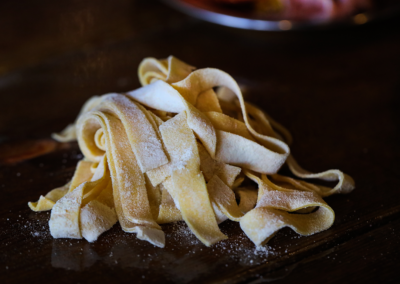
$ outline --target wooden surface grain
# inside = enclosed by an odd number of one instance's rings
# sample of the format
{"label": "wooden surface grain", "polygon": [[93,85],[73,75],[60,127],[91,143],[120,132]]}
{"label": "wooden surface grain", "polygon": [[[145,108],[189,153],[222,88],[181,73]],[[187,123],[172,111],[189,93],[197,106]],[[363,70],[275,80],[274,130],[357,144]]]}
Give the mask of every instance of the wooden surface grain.
{"label": "wooden surface grain", "polygon": [[[156,1],[52,1],[3,1],[0,5],[0,31],[2,35],[0,49],[0,278],[2,283],[44,283],[56,281],[62,283],[123,282],[152,283],[320,283],[377,283],[398,283],[400,263],[400,168],[399,164],[400,120],[400,32],[398,19],[388,19],[355,28],[283,33],[252,33],[215,26],[185,16]],[[294,137],[293,154],[305,168],[316,172],[337,167],[355,178],[356,188],[350,195],[337,195],[325,199],[337,213],[335,223],[331,229],[309,237],[300,237],[288,228],[282,230],[269,243],[266,251],[256,251],[237,224],[229,221],[222,223],[221,228],[230,239],[207,249],[191,234],[183,223],[163,225],[167,239],[166,248],[160,249],[136,239],[135,235],[123,233],[118,224],[92,244],[82,240],[51,239],[48,228],[49,213],[33,213],[26,204],[69,180],[81,155],[76,143],[60,144],[51,140],[50,135],[74,120],[83,102],[91,96],[111,92],[124,92],[139,87],[136,71],[141,59],[148,56],[160,58],[171,54],[198,67],[215,67],[232,74],[246,90],[246,99],[260,106],[290,130]]]}

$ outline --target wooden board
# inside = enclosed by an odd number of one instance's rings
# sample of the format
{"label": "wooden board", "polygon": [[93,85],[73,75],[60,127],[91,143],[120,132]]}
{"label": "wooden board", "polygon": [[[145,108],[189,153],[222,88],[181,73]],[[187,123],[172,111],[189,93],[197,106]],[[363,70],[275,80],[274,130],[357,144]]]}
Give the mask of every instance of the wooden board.
{"label": "wooden board", "polygon": [[[83,1],[80,5],[63,1],[64,11],[43,0],[43,4],[56,14],[33,21],[27,12],[25,22],[32,23],[32,36],[26,39],[18,28],[18,21],[12,17],[3,17],[2,34],[14,34],[8,43],[16,48],[0,47],[9,57],[3,65],[7,67],[0,78],[0,278],[6,283],[80,282],[193,283],[291,283],[296,280],[305,283],[373,283],[379,280],[389,283],[399,282],[400,244],[398,235],[400,215],[399,118],[400,38],[395,19],[358,29],[308,33],[251,35],[215,27],[187,18],[154,1],[119,1],[112,7],[102,2]],[[227,221],[220,226],[230,239],[210,248],[203,246],[189,231],[184,223],[163,225],[167,239],[166,247],[161,249],[139,240],[132,234],[123,233],[118,224],[92,244],[82,240],[53,240],[48,231],[49,213],[33,213],[27,206],[27,202],[36,200],[39,196],[69,180],[81,155],[77,143],[59,144],[51,140],[50,135],[74,120],[83,102],[91,96],[113,91],[122,92],[137,88],[136,67],[144,56],[167,57],[170,53],[198,67],[217,67],[233,75],[246,89],[246,98],[261,107],[290,130],[295,138],[292,151],[302,166],[313,171],[339,168],[353,176],[356,182],[356,189],[352,194],[332,196],[326,199],[336,213],[336,222],[330,230],[308,237],[300,237],[289,229],[281,230],[264,251],[256,251],[253,245],[241,231],[237,223]],[[17,5],[7,1],[2,12],[17,13]],[[62,21],[63,11],[72,16],[57,27],[51,27],[50,23]],[[86,37],[74,37],[78,27],[87,29]],[[110,27],[102,24],[111,8]],[[117,37],[109,36],[118,30]]]}

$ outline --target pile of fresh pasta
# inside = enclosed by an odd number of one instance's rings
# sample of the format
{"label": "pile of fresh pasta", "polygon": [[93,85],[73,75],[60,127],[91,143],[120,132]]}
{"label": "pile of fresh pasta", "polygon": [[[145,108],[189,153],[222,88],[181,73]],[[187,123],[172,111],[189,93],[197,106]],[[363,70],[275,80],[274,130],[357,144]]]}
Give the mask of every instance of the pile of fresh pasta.
{"label": "pile of fresh pasta", "polygon": [[[240,223],[240,227],[256,246],[264,244],[275,235],[280,228],[289,227],[301,235],[309,235],[328,229],[334,223],[334,210],[324,202],[323,197],[338,193],[347,193],[355,189],[352,178],[338,170],[330,170],[319,173],[311,173],[301,168],[290,154],[289,145],[292,139],[289,132],[260,109],[244,101],[240,88],[233,78],[221,70],[211,68],[197,69],[171,56],[162,60],[146,57],[139,66],[139,77],[142,87],[124,94],[112,93],[93,97],[85,103],[75,123],[70,125],[62,132],[53,136],[57,141],[64,142],[77,140],[84,157],[78,164],[72,180],[68,184],[52,190],[36,202],[30,202],[29,207],[34,211],[52,210],[49,223],[51,235],[55,238],[84,238],[91,243],[118,221],[125,232],[136,233],[138,238],[160,247],[165,247],[165,236],[160,224],[184,220],[195,236],[207,246],[227,238],[220,230],[218,224],[228,219]],[[334,188],[308,183],[304,179],[318,179],[337,182]],[[280,175],[276,173],[285,163],[297,179]]]}

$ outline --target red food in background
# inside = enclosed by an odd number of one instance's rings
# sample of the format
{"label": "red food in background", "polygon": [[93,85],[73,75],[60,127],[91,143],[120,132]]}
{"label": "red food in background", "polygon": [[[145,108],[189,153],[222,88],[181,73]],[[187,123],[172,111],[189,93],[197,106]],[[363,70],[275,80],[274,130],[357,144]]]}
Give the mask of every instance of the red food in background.
{"label": "red food in background", "polygon": [[243,3],[256,2],[256,0],[212,0],[215,2],[225,3],[230,4],[228,3],[232,4]]}
{"label": "red food in background", "polygon": [[[344,17],[350,15],[360,9],[364,9],[370,7],[372,1],[368,0],[212,0],[214,2],[228,4],[240,4],[251,3],[255,4],[256,10],[263,11],[270,13],[272,11],[281,18],[284,19],[299,21],[310,20],[328,20],[328,19]],[[279,4],[280,10],[276,11],[277,3]],[[273,9],[268,9],[273,5],[274,5]],[[204,0],[209,2],[210,0]]]}
{"label": "red food in background", "polygon": [[320,20],[327,19],[331,18],[334,10],[334,4],[332,0],[282,0],[284,8],[283,13],[283,17],[287,19],[298,20],[296,21],[305,20]]}

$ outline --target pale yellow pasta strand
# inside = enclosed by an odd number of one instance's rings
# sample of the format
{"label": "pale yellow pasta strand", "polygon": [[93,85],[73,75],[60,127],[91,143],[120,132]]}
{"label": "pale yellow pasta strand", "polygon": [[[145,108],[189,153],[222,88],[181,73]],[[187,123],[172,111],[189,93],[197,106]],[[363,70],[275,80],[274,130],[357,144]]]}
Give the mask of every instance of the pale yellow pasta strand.
{"label": "pale yellow pasta strand", "polygon": [[287,163],[292,173],[298,177],[306,179],[319,179],[327,181],[338,181],[335,187],[332,188],[323,186],[317,186],[319,189],[318,193],[324,197],[329,196],[336,193],[341,193],[345,194],[351,192],[355,187],[355,183],[353,179],[348,175],[339,170],[333,169],[335,170],[330,170],[318,173],[312,173],[301,168],[291,154],[287,159]]}
{"label": "pale yellow pasta strand", "polygon": [[[66,128],[64,136],[72,139],[77,129],[81,149],[92,162],[100,162],[96,173],[108,167],[105,161],[100,159],[106,154],[113,179],[112,188],[114,199],[99,197],[108,195],[103,182],[93,177],[91,182],[86,182],[76,188],[82,191],[81,197],[66,195],[55,208],[55,212],[61,212],[70,198],[81,198],[81,206],[88,212],[106,217],[107,210],[99,200],[115,205],[121,225],[126,232],[137,232],[137,237],[162,247],[165,243],[164,235],[154,220],[161,222],[183,218],[199,239],[208,245],[225,238],[214,223],[224,221],[227,215],[232,220],[239,221],[243,229],[256,245],[266,242],[282,227],[288,226],[304,236],[330,227],[334,219],[334,211],[319,197],[337,193],[348,193],[355,187],[352,179],[337,169],[315,174],[304,171],[289,154],[289,147],[283,141],[291,143],[290,133],[256,107],[244,102],[240,89],[232,77],[222,71],[210,68],[198,70],[171,56],[166,60],[144,59],[139,68],[139,78],[144,87],[126,94],[140,103],[131,102],[122,95],[110,94],[90,100],[83,108],[77,125]],[[126,165],[134,170],[141,190],[133,194],[148,194],[145,198],[133,197],[133,203],[145,200],[145,211],[148,217],[139,219],[151,221],[138,224],[133,216],[138,213],[127,200],[126,177],[120,174],[126,170]],[[182,148],[191,148],[195,157],[188,160],[177,154],[168,162],[171,148],[164,158],[146,161],[152,151],[140,150],[140,141],[147,141],[147,132],[160,143],[156,148],[162,153],[165,147],[175,147],[179,142]],[[265,174],[275,174],[285,161],[296,176],[303,178],[318,178],[331,181],[338,180],[338,184],[333,188],[318,186],[278,175],[273,176],[277,181],[289,184],[297,190],[285,188],[270,181]],[[233,192],[230,187],[239,185],[235,183],[238,171],[227,162],[256,172],[244,171],[245,175],[259,184],[258,196],[251,190],[237,190],[242,203],[238,206]],[[205,221],[196,220],[196,209],[189,208],[188,196],[181,191],[191,183],[197,188],[203,208],[207,208]],[[86,236],[89,241],[96,239],[112,222],[112,218],[99,224],[99,231],[91,228]],[[199,168],[207,164],[201,157],[213,162],[215,174],[204,172],[209,183],[207,190]],[[220,103],[212,88],[224,86],[232,91]],[[319,206],[316,212],[309,214],[291,214],[287,212],[308,210]],[[232,114],[240,120],[221,114],[221,105],[225,111],[231,107]],[[187,128],[192,130],[203,146],[188,136]],[[175,130],[167,126],[179,120],[182,126]],[[80,232],[71,230],[70,235],[79,237]],[[168,131],[164,135],[158,130],[160,126]],[[151,182],[142,182],[145,178],[144,171]],[[132,118],[130,113],[137,115],[142,119]],[[71,210],[70,218],[79,209]],[[179,171],[187,171],[187,176],[182,175]],[[141,104],[151,107],[149,112]],[[171,144],[171,139],[182,138]],[[170,113],[179,113],[173,119]],[[133,123],[137,123],[137,129],[132,129]],[[144,124],[149,131],[143,131]],[[123,152],[127,156],[120,159]],[[80,179],[76,173],[76,183]],[[240,115],[234,115],[239,109]],[[248,114],[255,118],[250,120]],[[253,208],[257,199],[257,207]]]}
{"label": "pale yellow pasta strand", "polygon": [[[259,195],[256,207],[241,218],[240,223],[242,229],[255,245],[259,246],[269,241],[276,232],[284,227],[289,227],[301,235],[311,235],[327,229],[331,227],[335,218],[334,212],[317,193],[313,192],[293,190],[277,186],[269,181],[264,175],[262,180],[249,172],[245,172],[247,176],[253,179],[259,186]],[[293,214],[287,213],[310,208],[319,207],[317,211],[309,214]]]}
{"label": "pale yellow pasta strand", "polygon": [[220,232],[211,205],[204,178],[200,170],[200,160],[197,148],[197,143],[194,135],[187,123],[186,113],[183,112],[164,123],[160,128],[161,133],[173,165],[171,178],[164,182],[164,185],[173,198],[185,221],[191,230],[197,237],[201,241],[202,241],[207,247],[227,237]]}
{"label": "pale yellow pasta strand", "polygon": [[73,176],[72,180],[65,185],[54,189],[49,192],[44,196],[41,195],[37,202],[29,202],[28,205],[30,209],[36,212],[45,211],[51,210],[55,203],[60,199],[66,194],[71,191],[84,182],[90,180],[93,175],[90,169],[93,163],[88,161],[79,161],[75,170],[74,176]]}
{"label": "pale yellow pasta strand", "polygon": [[220,70],[211,68],[206,68],[193,71],[190,75],[180,82],[174,83],[172,85],[187,101],[191,103],[195,102],[199,94],[209,89],[220,86],[224,86],[230,89],[237,97],[239,101],[246,126],[252,135],[264,146],[276,152],[276,159],[282,160],[281,165],[283,163],[289,153],[289,148],[285,143],[278,139],[257,133],[250,125],[243,96],[239,87],[234,79],[228,74]]}
{"label": "pale yellow pasta strand", "polygon": [[208,182],[207,187],[209,195],[211,200],[218,208],[223,214],[233,221],[239,221],[244,215],[237,204],[234,192],[215,174],[212,179]]}
{"label": "pale yellow pasta strand", "polygon": [[[311,189],[324,197],[331,195],[335,193],[347,193],[351,192],[354,188],[354,180],[349,176],[345,174],[339,170],[330,170],[319,173],[312,173],[301,168],[295,160],[292,155],[289,155],[286,161],[292,173],[298,177],[308,179],[312,178],[324,180],[329,181],[338,181],[337,185],[333,188],[328,187],[324,186],[315,186]],[[248,103],[245,103],[248,110],[250,114],[251,114],[266,128],[268,132],[274,133],[272,129],[271,125],[279,131],[283,136],[289,145],[292,141],[292,138],[288,130],[278,123],[269,117],[262,111],[256,107]],[[279,135],[275,133],[275,137],[282,139]]]}
{"label": "pale yellow pasta strand", "polygon": [[187,64],[173,56],[169,56],[167,59],[163,59],[159,60],[154,58],[145,58],[140,64],[138,70],[139,79],[143,87],[157,80],[161,80],[165,81],[169,83],[173,83],[181,80],[188,76],[188,75],[196,68]]}

